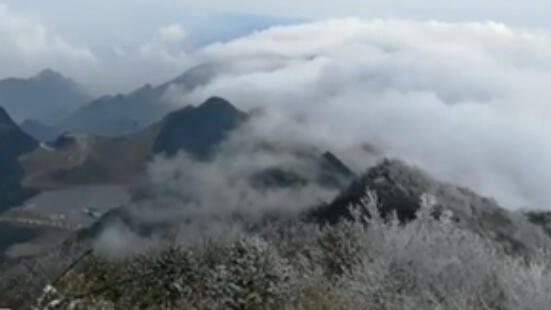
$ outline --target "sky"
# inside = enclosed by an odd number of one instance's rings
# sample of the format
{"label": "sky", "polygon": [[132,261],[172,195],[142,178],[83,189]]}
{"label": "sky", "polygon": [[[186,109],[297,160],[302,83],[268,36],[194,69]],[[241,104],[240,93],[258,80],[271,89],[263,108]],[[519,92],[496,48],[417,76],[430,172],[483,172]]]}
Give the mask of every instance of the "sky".
{"label": "sky", "polygon": [[175,108],[191,102],[198,103],[213,95],[223,96],[245,111],[260,107],[270,110],[253,131],[284,141],[306,142],[334,151],[353,166],[365,159],[355,151],[361,143],[373,144],[389,156],[403,159],[426,170],[437,178],[469,187],[511,208],[550,208],[551,198],[547,185],[551,183],[551,121],[551,56],[550,19],[545,16],[551,6],[546,1],[470,0],[456,2],[404,0],[368,1],[344,0],[322,4],[312,0],[290,1],[205,1],[200,5],[187,0],[85,1],[54,0],[50,1],[0,1],[0,76],[31,75],[44,67],[50,67],[76,79],[99,93],[125,91],[146,83],[160,83],[199,63],[220,63],[224,67],[211,82],[188,93],[173,92],[167,95]]}
{"label": "sky", "polygon": [[450,2],[437,0],[377,0],[373,1],[353,0],[329,1],[323,2],[311,0],[291,1],[253,0],[216,0],[204,1],[174,0],[119,0],[115,1],[95,0],[57,0],[43,1],[21,0],[0,0],[0,33],[3,45],[0,49],[0,78],[11,76],[30,76],[46,67],[51,67],[83,83],[95,94],[125,92],[147,83],[157,84],[178,75],[191,65],[188,54],[209,43],[228,40],[256,30],[260,30],[276,25],[345,17],[408,19],[448,21],[495,21],[518,27],[527,27],[545,31],[551,26],[551,22],[546,14],[550,6],[547,1],[539,0],[525,1],[503,0],[470,0]]}
{"label": "sky", "polygon": [[204,9],[190,9],[188,5],[174,1],[81,1],[56,0],[48,1],[0,1],[0,78],[30,76],[47,67],[59,71],[83,84],[95,94],[127,92],[148,83],[159,84],[179,75],[191,66],[188,53],[209,43],[227,40],[274,25],[288,24],[299,19],[280,16],[258,15],[245,11],[239,12]]}

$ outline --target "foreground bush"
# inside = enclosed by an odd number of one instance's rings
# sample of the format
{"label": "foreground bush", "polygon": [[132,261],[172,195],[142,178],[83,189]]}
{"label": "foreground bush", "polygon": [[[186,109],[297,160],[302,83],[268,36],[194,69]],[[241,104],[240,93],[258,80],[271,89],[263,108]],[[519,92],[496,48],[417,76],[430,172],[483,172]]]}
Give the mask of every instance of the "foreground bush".
{"label": "foreground bush", "polygon": [[551,303],[551,271],[548,264],[550,258],[544,251],[533,257],[513,257],[505,253],[498,244],[457,226],[450,211],[440,210],[438,219],[434,219],[433,200],[424,196],[417,220],[404,224],[393,217],[385,219],[378,216],[376,199],[371,195],[355,210],[354,220],[322,228],[310,224],[288,223],[265,229],[257,234],[229,242],[210,242],[188,247],[176,247],[122,260],[112,261],[96,256],[88,257],[54,286],[48,286],[38,301],[37,309],[325,309],[513,309],[548,310]]}

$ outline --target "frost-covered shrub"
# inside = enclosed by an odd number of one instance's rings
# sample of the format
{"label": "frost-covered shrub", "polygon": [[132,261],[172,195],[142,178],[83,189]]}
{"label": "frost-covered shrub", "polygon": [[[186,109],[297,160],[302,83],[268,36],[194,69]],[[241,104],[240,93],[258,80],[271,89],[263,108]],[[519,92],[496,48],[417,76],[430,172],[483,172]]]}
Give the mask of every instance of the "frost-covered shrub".
{"label": "frost-covered shrub", "polygon": [[230,246],[227,253],[227,260],[217,266],[208,274],[206,286],[208,298],[212,300],[219,305],[221,309],[256,309],[281,305],[293,298],[292,282],[293,270],[286,260],[279,255],[276,250],[265,241],[259,238],[245,238]]}
{"label": "frost-covered shrub", "polygon": [[369,193],[359,205],[352,207],[352,219],[336,225],[322,227],[297,221],[287,221],[272,225],[237,240],[210,241],[183,248],[175,247],[119,261],[111,261],[93,256],[84,262],[55,287],[49,287],[38,309],[51,309],[46,306],[53,301],[59,302],[57,309],[65,309],[72,305],[77,309],[351,309],[453,309],[548,310],[551,303],[551,256],[542,250],[531,257],[513,257],[495,240],[459,224],[454,221],[454,214],[428,194],[421,197],[421,206],[414,221],[403,223],[395,216],[380,217],[380,206],[375,196]]}
{"label": "frost-covered shrub", "polygon": [[40,309],[62,309],[70,304],[91,307],[100,303],[118,308],[160,309],[272,309],[289,302],[295,298],[294,281],[294,272],[291,265],[268,242],[256,237],[247,237],[230,244],[211,244],[191,249],[171,248],[161,252],[138,256],[121,261],[110,261],[92,256],[82,267],[68,275],[66,279],[59,283],[59,289],[50,286],[39,302]]}
{"label": "frost-covered shrub", "polygon": [[[551,275],[544,264],[534,262],[528,265],[523,261],[506,255],[500,247],[472,232],[458,227],[451,219],[451,214],[445,210],[438,220],[434,217],[433,202],[425,196],[416,220],[403,225],[397,220],[384,220],[376,216],[368,220],[368,226],[356,223],[355,230],[363,248],[362,264],[350,272],[348,280],[344,282],[344,292],[357,304],[370,309],[547,309],[551,298],[542,291],[549,290]],[[366,201],[361,207],[371,210],[370,214],[374,214],[374,201]]]}

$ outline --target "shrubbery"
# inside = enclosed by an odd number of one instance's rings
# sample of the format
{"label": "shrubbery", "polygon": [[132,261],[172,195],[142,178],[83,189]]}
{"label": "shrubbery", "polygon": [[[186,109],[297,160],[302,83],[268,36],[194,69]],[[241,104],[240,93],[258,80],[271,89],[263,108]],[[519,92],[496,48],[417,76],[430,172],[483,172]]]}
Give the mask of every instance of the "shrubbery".
{"label": "shrubbery", "polygon": [[452,220],[452,214],[445,210],[435,220],[432,199],[425,195],[417,220],[403,224],[394,217],[383,219],[378,215],[376,198],[369,194],[367,199],[353,211],[355,219],[332,226],[323,227],[297,222],[274,225],[252,236],[245,236],[237,240],[221,242],[211,241],[188,247],[175,247],[121,260],[111,261],[95,256],[88,257],[64,277],[55,287],[49,285],[38,302],[37,309],[186,309],[460,309],[512,309],[548,310],[551,303],[551,271],[548,264],[550,258],[544,251],[532,257],[512,257],[496,243],[460,227]]}

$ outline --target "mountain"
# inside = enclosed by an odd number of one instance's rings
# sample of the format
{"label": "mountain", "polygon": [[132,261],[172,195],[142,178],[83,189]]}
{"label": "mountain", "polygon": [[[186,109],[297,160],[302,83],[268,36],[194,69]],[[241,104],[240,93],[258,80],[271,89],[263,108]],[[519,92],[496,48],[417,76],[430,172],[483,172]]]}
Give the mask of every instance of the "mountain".
{"label": "mountain", "polygon": [[440,216],[446,210],[452,211],[453,220],[463,227],[485,237],[498,241],[511,251],[536,251],[543,243],[550,242],[541,228],[533,224],[522,214],[506,210],[495,201],[481,196],[468,189],[437,181],[422,171],[396,160],[385,160],[378,165],[370,169],[333,201],[312,211],[309,216],[319,222],[324,223],[336,223],[351,216],[349,206],[359,205],[369,189],[377,196],[379,203],[379,210],[384,217],[395,212],[402,221],[414,220],[421,205],[420,199],[422,195],[427,194],[432,195],[436,200],[436,206],[434,216]]}
{"label": "mountain", "polygon": [[30,152],[38,147],[38,142],[23,132],[12,119],[4,109],[0,106],[0,212],[12,206],[21,202],[32,194],[30,190],[23,188],[21,184],[24,174],[23,170],[18,161],[19,157],[24,154]]}
{"label": "mountain", "polygon": [[[148,210],[161,206],[153,200],[163,191],[148,176],[148,165],[155,156],[171,157],[186,152],[192,160],[189,169],[201,169],[202,165],[213,165],[215,170],[229,161],[244,161],[246,166],[235,175],[230,176],[232,180],[244,185],[241,189],[255,196],[261,197],[266,195],[305,190],[312,192],[308,196],[317,197],[323,193],[325,198],[349,186],[357,176],[331,152],[322,152],[311,146],[288,146],[262,141],[247,141],[250,137],[243,126],[252,117],[238,109],[225,99],[213,96],[198,106],[188,106],[169,114],[160,121],[139,132],[126,136],[113,138],[80,134],[64,134],[52,142],[44,143],[37,149],[18,158],[25,172],[21,184],[44,193],[26,202],[25,207],[17,210],[30,212],[34,216],[44,216],[44,210],[55,210],[55,215],[62,215],[65,225],[73,219],[69,226],[81,225],[88,228],[80,232],[70,243],[76,242],[86,245],[114,221],[120,221],[139,234],[170,233],[181,218],[175,216],[170,223],[144,219],[134,218],[136,205],[144,206]],[[81,208],[82,201],[69,202],[76,196],[71,194],[74,190],[85,189],[99,193],[96,188],[103,185],[126,190],[132,198],[127,203],[117,204],[121,200],[113,200],[108,203],[94,204],[90,198],[84,204],[92,208]],[[187,203],[200,203],[204,196],[196,192],[178,192],[178,206],[185,208]],[[85,209],[99,221],[89,228],[89,219],[80,213]],[[46,201],[55,201],[54,205],[39,205],[40,197],[53,193]],[[250,152],[261,154],[259,162],[248,164]],[[288,161],[266,161],[266,155],[293,159]],[[181,182],[195,182],[193,174],[182,178]],[[238,142],[235,146],[232,138],[237,138]],[[322,200],[316,198],[315,204]],[[166,196],[170,200],[176,197]]]}
{"label": "mountain", "polygon": [[[122,207],[111,211],[99,219],[96,225],[80,233],[78,238],[80,242],[90,241],[114,221],[120,221],[139,234],[164,233],[171,231],[179,218],[170,223],[133,218],[135,205],[148,206],[151,200],[158,196],[155,186],[143,177],[149,160],[158,155],[169,157],[185,152],[200,165],[216,165],[227,160],[238,160],[250,155],[249,151],[275,155],[293,159],[290,163],[277,161],[273,162],[266,161],[258,165],[254,164],[245,168],[243,173],[231,177],[237,182],[249,183],[251,192],[257,192],[259,196],[284,190],[312,190],[319,187],[330,193],[335,193],[349,186],[356,179],[356,174],[331,152],[321,152],[310,146],[285,146],[264,141],[242,141],[249,139],[248,133],[238,130],[252,117],[238,109],[225,99],[218,97],[211,97],[199,106],[188,106],[170,113],[159,122],[145,130],[133,135],[118,138],[88,137],[86,141],[88,153],[84,155],[77,155],[80,151],[69,151],[72,155],[63,154],[60,158],[70,157],[83,159],[80,163],[69,168],[47,173],[48,183],[42,175],[41,180],[35,179],[33,184],[57,183],[61,182],[85,184],[96,183],[124,183],[134,182],[131,187],[133,199],[131,203]],[[182,209],[186,207],[186,203],[200,202],[201,197],[199,193],[178,193]],[[232,145],[229,152],[225,145],[230,135],[246,135],[238,138],[238,146]],[[66,150],[81,148],[77,142],[62,143]],[[195,180],[182,178],[181,182],[193,182]],[[30,160],[25,162],[26,166],[35,166]],[[52,147],[62,151],[55,142]],[[143,180],[142,184],[135,184],[136,180]],[[157,204],[151,203],[152,206],[161,207]],[[241,146],[247,146],[244,152]]]}
{"label": "mountain", "polygon": [[525,215],[529,221],[539,226],[550,236],[551,236],[551,212],[549,211],[529,211],[525,213]]}
{"label": "mountain", "polygon": [[60,136],[62,132],[54,127],[47,125],[37,120],[33,119],[26,119],[20,124],[20,128],[26,133],[30,136],[39,141],[45,142],[52,141],[56,139]]}
{"label": "mountain", "polygon": [[82,104],[90,100],[90,96],[87,95],[78,84],[71,80],[54,71],[48,69],[41,72],[36,76],[27,79],[11,78],[0,80],[0,106],[4,107],[14,120],[19,122],[25,119],[35,119],[47,124],[51,124],[67,116]]}
{"label": "mountain", "polygon": [[155,141],[154,146],[154,153],[172,156],[176,154],[180,151],[185,151],[197,159],[205,159],[213,156],[216,146],[220,144],[232,130],[236,129],[240,125],[246,120],[246,114],[238,110],[230,103],[224,99],[216,97],[212,97],[198,107],[188,107],[169,114],[161,123],[161,127],[160,132]]}
{"label": "mountain", "polygon": [[[159,217],[155,216],[150,218],[139,214],[150,212],[155,212],[154,208],[161,210],[166,206],[156,201],[154,197],[159,196],[152,188],[151,184],[145,183],[141,188],[135,189],[132,202],[119,208],[113,209],[101,216],[94,224],[79,231],[64,243],[64,250],[75,250],[75,248],[87,248],[108,229],[114,225],[122,225],[140,237],[147,238],[163,236],[170,238],[174,232],[181,228],[182,221],[193,222],[194,218],[185,218],[188,201],[195,209],[194,203],[201,205],[201,201],[191,197],[178,196],[177,206],[182,210],[173,213],[170,218],[161,220],[163,211],[158,212]],[[321,154],[313,152],[303,157],[304,164],[308,165],[318,171],[314,176],[299,169],[295,170],[275,166],[260,170],[253,174],[248,181],[253,189],[259,193],[277,192],[284,189],[291,190],[308,190],[308,186],[317,185],[326,190],[337,192],[346,188],[355,180],[356,175],[334,155],[328,152]],[[272,214],[268,213],[254,219],[258,222],[248,223],[248,229],[254,229],[270,221],[280,219],[281,213]],[[235,222],[250,220],[246,214],[233,214]],[[223,208],[217,216],[223,216]],[[253,205],[249,211],[255,213]],[[200,217],[201,212],[197,212],[196,216]],[[171,196],[162,198],[169,200]],[[299,207],[309,207],[307,204]],[[242,181],[236,179],[235,182]],[[286,202],[290,204],[294,202]]]}
{"label": "mountain", "polygon": [[227,134],[245,120],[246,114],[238,110],[226,100],[219,98],[211,98],[199,106],[188,106],[169,114],[160,121],[139,132],[119,137],[107,137],[79,134],[70,134],[61,136],[54,142],[23,157],[21,161],[26,173],[25,184],[36,189],[55,189],[71,184],[82,185],[108,183],[126,184],[145,171],[146,164],[157,154],[173,155],[180,151],[186,152],[193,156],[204,158],[216,149],[216,146],[224,140]]}
{"label": "mountain", "polygon": [[261,191],[268,190],[302,187],[315,184],[328,189],[344,190],[357,178],[356,174],[331,152],[326,152],[321,154],[315,150],[299,150],[288,149],[285,154],[294,156],[307,166],[305,170],[295,167],[271,166],[256,172],[251,176],[250,181],[251,186]]}
{"label": "mountain", "polygon": [[[70,185],[115,184],[127,185],[143,175],[149,162],[156,155],[171,157],[180,152],[185,152],[195,160],[204,161],[214,160],[218,156],[246,156],[246,152],[219,155],[220,147],[234,131],[247,122],[250,116],[239,110],[226,100],[218,97],[211,97],[199,106],[187,106],[168,114],[160,121],[139,132],[119,137],[108,137],[80,134],[66,134],[21,158],[21,163],[25,170],[24,184],[29,187],[41,190],[50,190],[63,188]],[[261,189],[288,188],[299,183],[303,185],[316,184],[333,189],[344,189],[355,179],[356,175],[331,152],[323,153],[307,147],[297,149],[276,145],[263,145],[259,147],[266,153],[284,153],[289,157],[295,158],[301,167],[279,165],[261,167],[250,176],[251,186]],[[256,143],[247,140],[246,144]]]}
{"label": "mountain", "polygon": [[319,182],[330,187],[338,188],[343,189],[349,186],[356,178],[357,180],[357,175],[347,166],[334,154],[332,152],[326,151],[322,156],[319,161],[321,174],[319,176]]}
{"label": "mountain", "polygon": [[112,96],[105,96],[88,103],[60,122],[57,127],[67,131],[111,137],[128,135],[140,131],[157,122],[173,109],[167,101],[170,92],[183,93],[188,92],[208,82],[216,74],[218,66],[211,63],[194,67],[175,79],[156,87],[146,85],[129,94]]}
{"label": "mountain", "polygon": [[154,127],[150,130],[141,132],[130,136],[118,138],[109,138],[86,135],[65,134],[60,137],[55,141],[24,156],[20,160],[25,172],[24,184],[29,187],[42,190],[55,190],[75,186],[110,184],[127,184],[135,177],[144,171],[147,163],[151,157],[152,143],[156,134]]}

